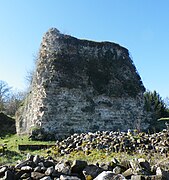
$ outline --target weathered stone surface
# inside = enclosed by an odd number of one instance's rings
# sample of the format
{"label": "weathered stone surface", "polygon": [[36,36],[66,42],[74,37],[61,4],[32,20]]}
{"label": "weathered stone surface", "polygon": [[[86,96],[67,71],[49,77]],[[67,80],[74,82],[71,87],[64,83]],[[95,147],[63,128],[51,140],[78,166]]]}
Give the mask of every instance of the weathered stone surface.
{"label": "weathered stone surface", "polygon": [[150,172],[151,172],[151,170],[150,163],[143,158],[139,158],[138,161],[140,165],[145,171]]}
{"label": "weathered stone surface", "polygon": [[91,165],[86,166],[84,170],[83,169],[83,173],[86,179],[90,179],[91,178],[92,179],[96,177],[102,172],[103,172],[103,169],[95,165],[91,164]]}
{"label": "weathered stone surface", "polygon": [[46,169],[48,170],[45,171],[45,174],[49,176],[53,173],[54,169],[54,167],[50,167]]}
{"label": "weathered stone surface", "polygon": [[44,166],[48,168],[49,167],[53,166],[54,168],[55,164],[54,161],[50,160],[45,160],[43,163]]}
{"label": "weathered stone surface", "polygon": [[27,172],[31,172],[32,171],[32,167],[28,166],[25,166],[21,167],[21,170]]}
{"label": "weathered stone surface", "polygon": [[112,173],[114,172],[108,171],[103,171],[103,172],[99,174],[96,178],[93,179],[96,180],[126,180],[124,176],[120,174],[117,174],[119,175]]}
{"label": "weathered stone surface", "polygon": [[0,168],[0,176],[2,176],[5,172],[7,170],[7,166],[4,166]]}
{"label": "weathered stone surface", "polygon": [[30,93],[25,101],[24,106],[20,108],[17,114],[16,126],[18,134],[31,134],[32,138],[41,139],[59,139],[69,135],[75,132],[79,133],[81,132],[111,130],[126,130],[130,128],[135,129],[145,128],[149,125],[144,123],[148,115],[144,111],[144,103],[143,97],[144,87],[133,63],[130,57],[127,49],[117,44],[109,42],[97,42],[82,40],[66,35],[61,34],[56,28],[51,28],[44,36],[41,45],[35,74],[34,74],[32,86]]}
{"label": "weathered stone surface", "polygon": [[117,166],[113,169],[112,173],[113,172],[115,174],[121,174],[122,170],[121,167]]}
{"label": "weathered stone surface", "polygon": [[80,180],[78,177],[74,176],[61,175],[60,178],[60,180]]}
{"label": "weathered stone surface", "polygon": [[57,163],[55,167],[55,170],[61,173],[63,173],[69,175],[71,172],[71,167],[69,162],[67,160],[66,162],[62,161],[58,163]]}
{"label": "weathered stone surface", "polygon": [[71,172],[74,173],[81,173],[87,165],[87,162],[85,161],[79,160],[75,160],[75,162],[74,160],[71,168]]}
{"label": "weathered stone surface", "polygon": [[51,180],[53,179],[49,176],[46,176],[40,179],[41,180]]}
{"label": "weathered stone surface", "polygon": [[26,179],[31,177],[31,173],[24,173],[21,177],[21,179]]}
{"label": "weathered stone surface", "polygon": [[15,166],[16,170],[18,167],[18,169],[22,168],[22,167],[27,165],[30,161],[29,160],[25,160],[25,161],[19,163]]}
{"label": "weathered stone surface", "polygon": [[96,178],[93,179],[95,180],[112,180],[115,175],[112,171],[103,171],[103,172],[99,174]]}
{"label": "weathered stone surface", "polygon": [[[167,154],[165,153],[169,151],[169,141],[167,140],[169,136],[168,132],[165,129],[161,132],[153,134],[140,133],[134,134],[136,133],[130,133],[130,136],[129,134],[125,132],[121,132],[103,131],[102,132],[98,131],[94,133],[89,132],[87,133],[78,134],[74,134],[61,141],[57,141],[56,145],[57,153],[60,155],[64,155],[69,154],[74,151],[82,151],[86,154],[95,149],[96,150],[103,150],[107,152],[125,152],[131,154],[139,153],[143,153],[149,156],[153,155],[154,153],[158,153],[162,155],[166,155]],[[119,166],[126,170],[128,169],[133,165],[138,167],[132,167],[136,169],[142,167],[142,169],[146,171],[150,171],[150,164],[144,159],[141,158],[136,162],[133,163],[125,160]],[[111,170],[120,164],[119,163],[117,159],[113,158],[111,164],[111,166],[109,170]],[[167,151],[162,151],[162,149],[164,149]]]}
{"label": "weathered stone surface", "polygon": [[40,162],[40,158],[39,155],[35,155],[33,159],[33,161],[36,165]]}
{"label": "weathered stone surface", "polygon": [[133,175],[133,170],[134,169],[130,168],[128,169],[124,172],[121,174],[125,177],[131,177],[129,176]]}
{"label": "weathered stone surface", "polygon": [[45,177],[45,174],[37,172],[32,172],[31,175],[32,178],[35,179],[39,179]]}
{"label": "weathered stone surface", "polygon": [[[131,178],[131,180],[162,180],[163,179],[162,176],[156,175],[145,176],[143,175],[132,175]],[[166,180],[167,180],[167,179],[166,178]]]}
{"label": "weathered stone surface", "polygon": [[14,174],[9,170],[8,169],[5,173],[5,177],[2,179],[7,180],[13,180],[14,178]]}
{"label": "weathered stone surface", "polygon": [[[60,162],[56,161],[50,157],[51,162],[52,161],[53,161],[55,166],[52,166],[47,168],[43,166],[43,163],[48,160],[50,160],[47,158],[41,157],[40,160],[39,164],[35,167],[31,167],[27,165],[20,167],[20,168],[12,166],[5,166],[1,167],[1,170],[0,179],[12,180],[14,179],[18,180],[21,179],[30,180],[34,179],[49,180],[80,180],[78,179],[85,180],[93,180],[91,179],[98,180],[124,180],[128,179],[135,180],[162,180],[169,179],[168,162],[166,162],[166,166],[164,166],[164,164],[159,163],[155,164],[151,167],[152,171],[147,170],[147,171],[144,169],[146,166],[141,167],[139,163],[142,162],[146,162],[143,158],[139,159],[133,158],[134,161],[130,160],[129,161],[133,165],[129,169],[124,168],[124,161],[119,160],[113,159],[114,164],[118,165],[121,168],[119,172],[114,173],[113,170],[105,170],[110,168],[111,161],[107,163],[108,165],[109,166],[104,166],[107,164],[103,164],[99,166],[98,162],[97,165],[91,164],[86,166],[87,162],[83,161],[77,161],[79,160],[74,161],[74,164],[72,161],[68,161]],[[77,167],[74,169],[77,171],[73,172],[71,171],[71,167],[70,165],[74,166],[78,166],[79,163],[79,168]],[[40,168],[44,168],[42,171],[42,169],[38,172],[36,171],[37,167]],[[33,163],[33,158],[31,158],[31,159]],[[104,169],[102,168],[100,167],[104,167]],[[83,172],[81,172],[82,170],[83,168]]]}

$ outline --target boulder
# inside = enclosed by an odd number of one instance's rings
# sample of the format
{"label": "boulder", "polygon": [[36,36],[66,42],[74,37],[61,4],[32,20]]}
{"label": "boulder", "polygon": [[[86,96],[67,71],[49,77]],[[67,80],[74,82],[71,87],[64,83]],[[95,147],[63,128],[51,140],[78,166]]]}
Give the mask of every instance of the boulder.
{"label": "boulder", "polygon": [[103,169],[95,165],[91,164],[89,165],[87,165],[83,171],[83,173],[86,179],[90,179],[91,178],[92,179],[96,177],[102,172],[103,172]]}
{"label": "boulder", "polygon": [[111,171],[103,171],[103,172],[99,174],[96,178],[93,179],[96,180],[126,180],[124,176],[120,174],[117,175],[115,174]]}

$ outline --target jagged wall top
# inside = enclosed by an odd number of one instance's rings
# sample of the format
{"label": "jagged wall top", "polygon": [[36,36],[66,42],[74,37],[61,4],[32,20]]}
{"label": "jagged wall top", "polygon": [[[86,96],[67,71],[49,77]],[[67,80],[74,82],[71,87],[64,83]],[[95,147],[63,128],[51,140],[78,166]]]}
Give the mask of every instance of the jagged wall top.
{"label": "jagged wall top", "polygon": [[[51,67],[46,68],[50,71],[54,73],[60,73],[67,77],[67,83],[69,80],[69,87],[72,86],[83,85],[86,83],[83,83],[84,79],[77,81],[78,77],[81,77],[82,73],[87,75],[89,80],[88,84],[92,84],[99,93],[105,93],[109,95],[116,96],[135,96],[139,93],[145,90],[140,77],[137,72],[132,60],[129,56],[129,53],[127,49],[117,44],[110,42],[97,42],[85,40],[80,40],[74,37],[67,35],[61,34],[60,31],[55,28],[51,28],[44,36],[41,45],[39,57],[39,64],[42,68],[38,69],[46,69],[42,66],[47,63],[51,63],[53,67],[51,71]],[[77,80],[74,85],[70,85],[74,78]],[[58,78],[59,85],[63,85]]]}
{"label": "jagged wall top", "polygon": [[[50,28],[45,34],[42,41],[40,50],[41,49],[43,49],[49,51],[50,53],[52,52],[56,52],[62,50],[63,46],[65,46],[66,45],[62,43],[65,43],[67,40],[67,43],[74,45],[75,44],[80,44],[83,46],[84,46],[88,47],[93,48],[91,47],[96,48],[96,47],[101,48],[103,47],[105,49],[101,49],[104,50],[106,53],[106,50],[111,49],[111,51],[117,50],[117,54],[118,58],[123,52],[123,55],[128,56],[129,56],[128,50],[127,49],[123,47],[118,44],[110,42],[98,42],[86,40],[81,40],[71,36],[62,34],[58,29],[54,28]],[[96,54],[97,53],[93,54],[96,55]],[[69,53],[71,53],[70,51]]]}

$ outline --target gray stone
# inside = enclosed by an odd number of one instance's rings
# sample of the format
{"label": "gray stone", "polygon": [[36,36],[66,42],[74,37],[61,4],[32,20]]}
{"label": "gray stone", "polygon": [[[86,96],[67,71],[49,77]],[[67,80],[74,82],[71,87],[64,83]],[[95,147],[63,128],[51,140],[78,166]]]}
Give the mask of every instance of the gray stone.
{"label": "gray stone", "polygon": [[103,171],[103,172],[99,174],[96,178],[93,179],[95,180],[112,180],[115,175],[112,171]]}
{"label": "gray stone", "polygon": [[129,176],[133,175],[133,170],[134,169],[130,168],[128,169],[121,174],[125,177],[131,177]]}
{"label": "gray stone", "polygon": [[7,166],[4,166],[0,168],[0,176],[2,176],[5,172],[7,170]]}
{"label": "gray stone", "polygon": [[125,177],[119,174],[117,175],[115,174],[111,171],[103,171],[103,172],[99,174],[96,178],[93,179],[96,180],[126,180]]}
{"label": "gray stone", "polygon": [[57,171],[57,170],[54,169],[53,174],[52,172],[52,177],[59,178],[62,173]]}
{"label": "gray stone", "polygon": [[121,167],[117,166],[113,169],[112,173],[113,172],[115,174],[121,174],[122,170]]}
{"label": "gray stone", "polygon": [[78,160],[74,160],[72,165],[71,168],[71,172],[74,173],[81,173],[86,166],[87,166],[87,162],[86,161]]}
{"label": "gray stone", "polygon": [[55,164],[52,160],[45,160],[43,163],[45,167],[48,167],[46,168],[53,166],[54,168]]}
{"label": "gray stone", "polygon": [[80,180],[78,177],[74,176],[61,175],[60,178],[60,180]]}
{"label": "gray stone", "polygon": [[24,173],[21,177],[21,179],[25,179],[24,180],[30,177],[31,177],[31,173]]}
{"label": "gray stone", "polygon": [[40,166],[38,166],[34,168],[34,172],[41,172],[42,171]]}
{"label": "gray stone", "polygon": [[20,169],[21,167],[26,166],[29,162],[29,160],[26,160],[20,163],[15,166],[16,169]]}
{"label": "gray stone", "polygon": [[34,156],[29,153],[28,152],[26,160],[33,161]]}
{"label": "gray stone", "polygon": [[146,160],[143,158],[139,158],[138,161],[141,167],[145,170],[149,172],[151,172],[151,170],[150,163]]}
{"label": "gray stone", "polygon": [[115,175],[112,180],[126,180],[126,179],[123,175],[119,174],[117,175]]}
{"label": "gray stone", "polygon": [[40,158],[39,155],[35,155],[33,159],[33,161],[36,165],[40,162]]}
{"label": "gray stone", "polygon": [[35,179],[39,179],[44,177],[45,175],[45,174],[37,172],[32,172],[31,175],[32,178]]}
{"label": "gray stone", "polygon": [[141,175],[132,175],[131,178],[131,180],[144,180],[144,177]]}
{"label": "gray stone", "polygon": [[99,167],[106,171],[112,171],[113,169],[113,167],[112,166],[108,164],[103,163],[99,165]]}
{"label": "gray stone", "polygon": [[92,178],[92,179],[96,177],[102,172],[104,172],[102,171],[104,170],[99,167],[95,165],[94,165],[90,164],[92,165],[87,165],[83,171],[83,173],[86,179],[88,179]]}
{"label": "gray stone", "polygon": [[169,172],[167,171],[165,171],[159,167],[157,167],[156,171],[156,175],[162,177],[164,179],[169,179]]}
{"label": "gray stone", "polygon": [[25,166],[21,167],[22,172],[23,171],[30,172],[32,171],[32,167],[28,166]]}
{"label": "gray stone", "polygon": [[42,168],[41,166],[41,172],[45,172],[47,169],[47,168],[43,166]]}
{"label": "gray stone", "polygon": [[13,180],[14,178],[14,174],[9,170],[8,169],[5,173],[5,177],[2,179],[7,180]]}
{"label": "gray stone", "polygon": [[[163,180],[162,176],[158,175],[152,175],[148,176],[140,175],[132,175],[131,178],[131,180]],[[165,179],[164,178],[164,180],[165,180]],[[167,180],[167,179],[166,178],[166,180]]]}
{"label": "gray stone", "polygon": [[39,179],[42,180],[51,180],[53,179],[49,176],[45,176],[45,177]]}
{"label": "gray stone", "polygon": [[[26,174],[25,173],[25,171],[22,171],[20,170],[15,172],[15,177],[14,175],[15,179],[21,179],[22,175]],[[14,169],[17,170],[19,169]]]}
{"label": "gray stone", "polygon": [[53,165],[52,167],[47,168],[47,171],[46,169],[45,174],[49,176],[53,173],[54,169]]}
{"label": "gray stone", "polygon": [[60,161],[62,162],[57,163],[55,167],[56,172],[57,171],[68,175],[71,174],[71,168],[70,163],[66,161],[67,162]]}

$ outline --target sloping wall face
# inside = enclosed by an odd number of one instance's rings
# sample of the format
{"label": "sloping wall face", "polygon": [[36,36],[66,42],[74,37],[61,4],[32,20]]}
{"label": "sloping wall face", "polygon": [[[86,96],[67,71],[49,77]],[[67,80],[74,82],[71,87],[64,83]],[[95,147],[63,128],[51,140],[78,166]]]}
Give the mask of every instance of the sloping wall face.
{"label": "sloping wall face", "polygon": [[34,132],[39,132],[48,139],[52,138],[59,139],[74,133],[88,132],[89,131],[116,130],[139,129],[148,126],[144,123],[146,116],[144,110],[143,93],[145,89],[133,63],[129,56],[128,50],[115,43],[107,42],[97,42],[82,40],[66,35],[61,34],[56,28],[51,28],[44,36],[41,45],[35,74],[33,80],[31,91],[30,93],[25,101],[25,105],[21,108],[16,122],[18,134],[31,134]]}

